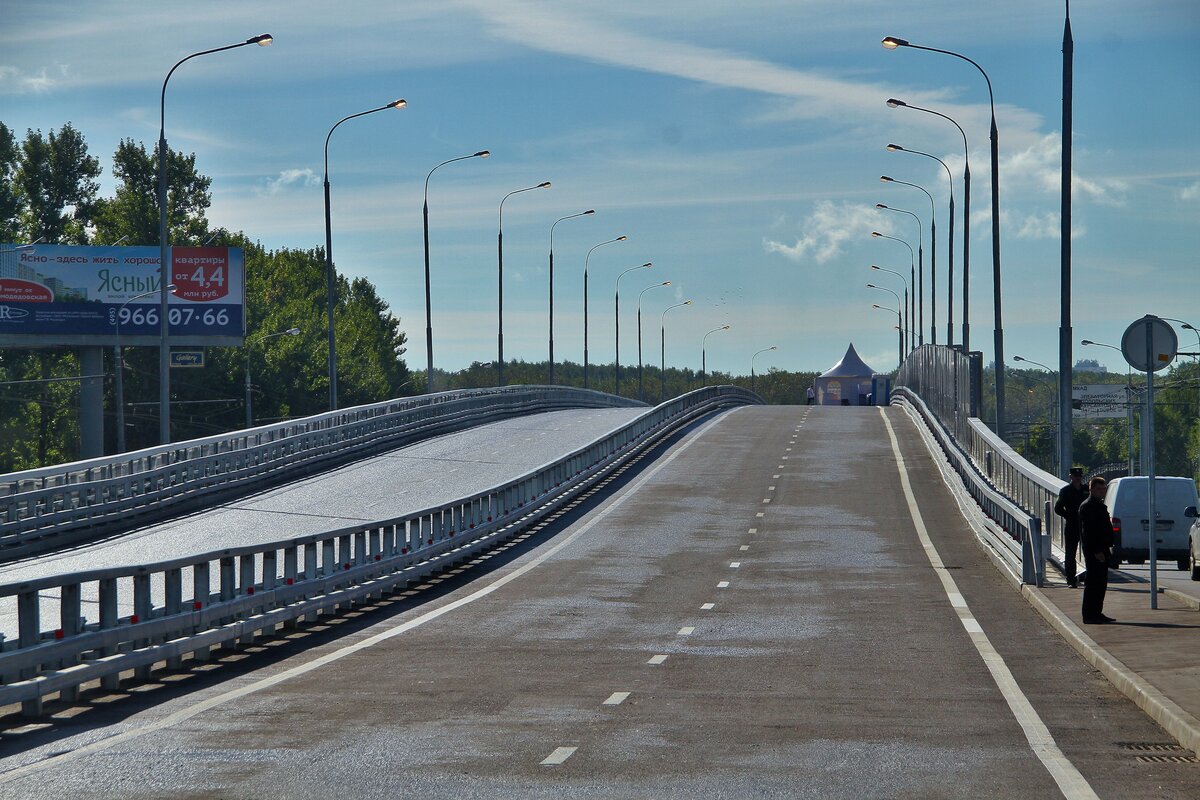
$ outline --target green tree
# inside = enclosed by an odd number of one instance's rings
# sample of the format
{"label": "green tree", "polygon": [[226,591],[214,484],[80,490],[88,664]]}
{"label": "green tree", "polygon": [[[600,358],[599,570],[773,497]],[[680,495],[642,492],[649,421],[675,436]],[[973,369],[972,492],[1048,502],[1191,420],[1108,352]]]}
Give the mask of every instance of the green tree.
{"label": "green tree", "polygon": [[41,237],[48,243],[82,244],[87,242],[87,226],[91,223],[99,184],[94,179],[102,173],[98,160],[88,154],[85,139],[69,122],[57,132],[52,130],[44,137],[40,131],[29,130],[23,142],[14,181],[24,201],[22,226],[24,234],[31,240]]}
{"label": "green tree", "polygon": [[[159,243],[159,208],[157,192],[158,148],[151,153],[140,143],[126,139],[121,141],[113,157],[113,174],[118,181],[114,197],[98,201],[95,214],[96,238],[102,242],[113,242],[127,236],[131,244],[154,245]],[[168,224],[170,241],[175,244],[199,244],[209,237],[206,211],[211,205],[210,178],[199,173],[195,167],[196,154],[185,155],[168,148],[167,167],[168,189]]]}
{"label": "green tree", "polygon": [[11,242],[16,238],[23,205],[15,183],[15,175],[18,165],[19,152],[13,132],[0,121],[0,242]]}

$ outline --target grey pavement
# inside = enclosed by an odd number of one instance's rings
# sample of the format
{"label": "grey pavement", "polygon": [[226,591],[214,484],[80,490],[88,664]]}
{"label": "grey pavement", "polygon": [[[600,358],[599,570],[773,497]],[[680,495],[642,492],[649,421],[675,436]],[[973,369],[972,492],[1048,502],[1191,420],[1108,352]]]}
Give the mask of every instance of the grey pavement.
{"label": "grey pavement", "polygon": [[[286,638],[234,654],[222,682],[172,673],[150,687],[163,701],[138,704],[140,686],[58,711],[45,727],[11,728],[0,739],[0,797],[557,797],[1040,798],[1062,796],[977,649],[984,634],[1066,760],[1100,798],[1194,798],[1200,795],[1200,764],[1154,760],[1171,739],[1072,650],[995,569],[979,547],[907,415],[889,408],[922,520],[962,598],[949,598],[918,537],[878,409],[754,407],[721,414],[624,476],[611,493],[488,561],[322,628],[312,648]],[[981,632],[969,633],[959,613],[968,605]]]}

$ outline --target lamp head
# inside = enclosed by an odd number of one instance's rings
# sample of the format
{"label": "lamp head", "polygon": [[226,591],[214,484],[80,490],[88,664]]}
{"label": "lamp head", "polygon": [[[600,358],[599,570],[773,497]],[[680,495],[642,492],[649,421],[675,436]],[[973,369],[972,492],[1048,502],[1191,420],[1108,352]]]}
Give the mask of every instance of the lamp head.
{"label": "lamp head", "polygon": [[471,156],[474,157],[486,158],[490,156],[490,151],[486,150],[476,152]]}
{"label": "lamp head", "polygon": [[731,325],[727,325],[729,324],[722,326],[721,330],[729,330],[731,329]]}
{"label": "lamp head", "polygon": [[647,262],[640,266],[643,268],[649,268],[653,266],[651,262]]}
{"label": "lamp head", "polygon": [[893,182],[894,179],[888,176],[884,175],[885,176],[880,176],[881,183],[882,182]]}
{"label": "lamp head", "polygon": [[403,108],[407,106],[406,100],[402,99],[398,99],[386,105],[389,107],[398,109]]}
{"label": "lamp head", "polygon": [[906,107],[907,105],[905,102],[898,99],[893,98],[889,98],[886,102],[887,106],[893,108],[902,107]]}
{"label": "lamp head", "polygon": [[1185,329],[1192,330],[1197,330],[1194,326],[1186,322],[1181,324],[1181,327]]}
{"label": "lamp head", "polygon": [[1086,346],[1095,344],[1096,343],[1090,340],[1085,339],[1081,341],[1081,345],[1085,345]]}
{"label": "lamp head", "polygon": [[626,235],[622,235],[618,237],[617,237],[615,241],[623,241],[627,240],[628,237]]}
{"label": "lamp head", "polygon": [[881,237],[884,235],[879,232],[875,231],[874,230],[871,234],[872,237]]}
{"label": "lamp head", "polygon": [[595,209],[590,209],[583,212],[583,215],[591,215],[595,213]]}
{"label": "lamp head", "polygon": [[551,182],[547,181],[542,183],[541,183],[535,188],[550,188],[551,186]]}
{"label": "lamp head", "polygon": [[866,288],[870,288],[874,289],[879,288],[875,285],[870,283],[866,285]]}
{"label": "lamp head", "polygon": [[174,293],[178,287],[174,284],[168,284],[166,288],[168,292]]}
{"label": "lamp head", "polygon": [[879,270],[880,268],[876,265],[870,265],[869,269],[870,268],[872,270]]}
{"label": "lamp head", "polygon": [[1012,359],[1016,362],[1022,362],[1027,360],[1018,355],[1014,355]]}
{"label": "lamp head", "polygon": [[289,336],[298,336],[301,332],[299,328],[293,327],[284,332]]}
{"label": "lamp head", "polygon": [[693,304],[693,300],[689,299],[689,300],[684,301],[683,305],[691,305]]}
{"label": "lamp head", "polygon": [[771,346],[769,349],[769,350],[774,351],[778,350],[778,346]]}
{"label": "lamp head", "polygon": [[884,204],[880,203],[877,203],[875,207],[879,209],[881,209],[890,210],[888,206]]}
{"label": "lamp head", "polygon": [[872,308],[883,310],[884,310],[883,307],[877,304],[872,304]]}
{"label": "lamp head", "polygon": [[890,143],[886,145],[886,148],[889,152],[904,151],[905,148],[896,144]]}
{"label": "lamp head", "polygon": [[273,37],[270,33],[265,33],[250,38],[246,40],[245,44],[257,44],[264,47],[272,45]]}
{"label": "lamp head", "polygon": [[882,41],[882,46],[886,49],[893,50],[899,47],[910,45],[907,40],[891,36],[887,36]]}
{"label": "lamp head", "polygon": [[668,286],[672,285],[672,282],[668,280],[661,283],[660,286]]}

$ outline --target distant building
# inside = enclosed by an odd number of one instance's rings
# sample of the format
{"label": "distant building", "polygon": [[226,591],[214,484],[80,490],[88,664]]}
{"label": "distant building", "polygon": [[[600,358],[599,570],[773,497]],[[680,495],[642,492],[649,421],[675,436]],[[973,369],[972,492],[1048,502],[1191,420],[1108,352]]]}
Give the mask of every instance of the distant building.
{"label": "distant building", "polygon": [[1080,359],[1074,364],[1073,372],[1086,372],[1102,374],[1107,374],[1107,368],[1094,359]]}

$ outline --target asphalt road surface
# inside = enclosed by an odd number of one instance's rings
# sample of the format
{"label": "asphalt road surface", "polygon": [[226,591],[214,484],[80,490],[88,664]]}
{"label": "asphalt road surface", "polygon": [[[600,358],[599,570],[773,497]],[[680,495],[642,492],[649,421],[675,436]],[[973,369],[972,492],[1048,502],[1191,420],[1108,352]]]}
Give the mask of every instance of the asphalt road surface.
{"label": "asphalt road surface", "polygon": [[[472,567],[335,621],[237,653],[209,667],[57,711],[51,721],[5,732],[0,753],[0,797],[513,797],[1046,798],[1050,797],[1193,798],[1200,796],[1200,764],[1146,760],[1172,740],[1069,649],[998,573],[974,541],[909,419],[896,409],[757,407],[726,412],[692,429],[557,522]],[[904,456],[898,464],[885,416]]]}

